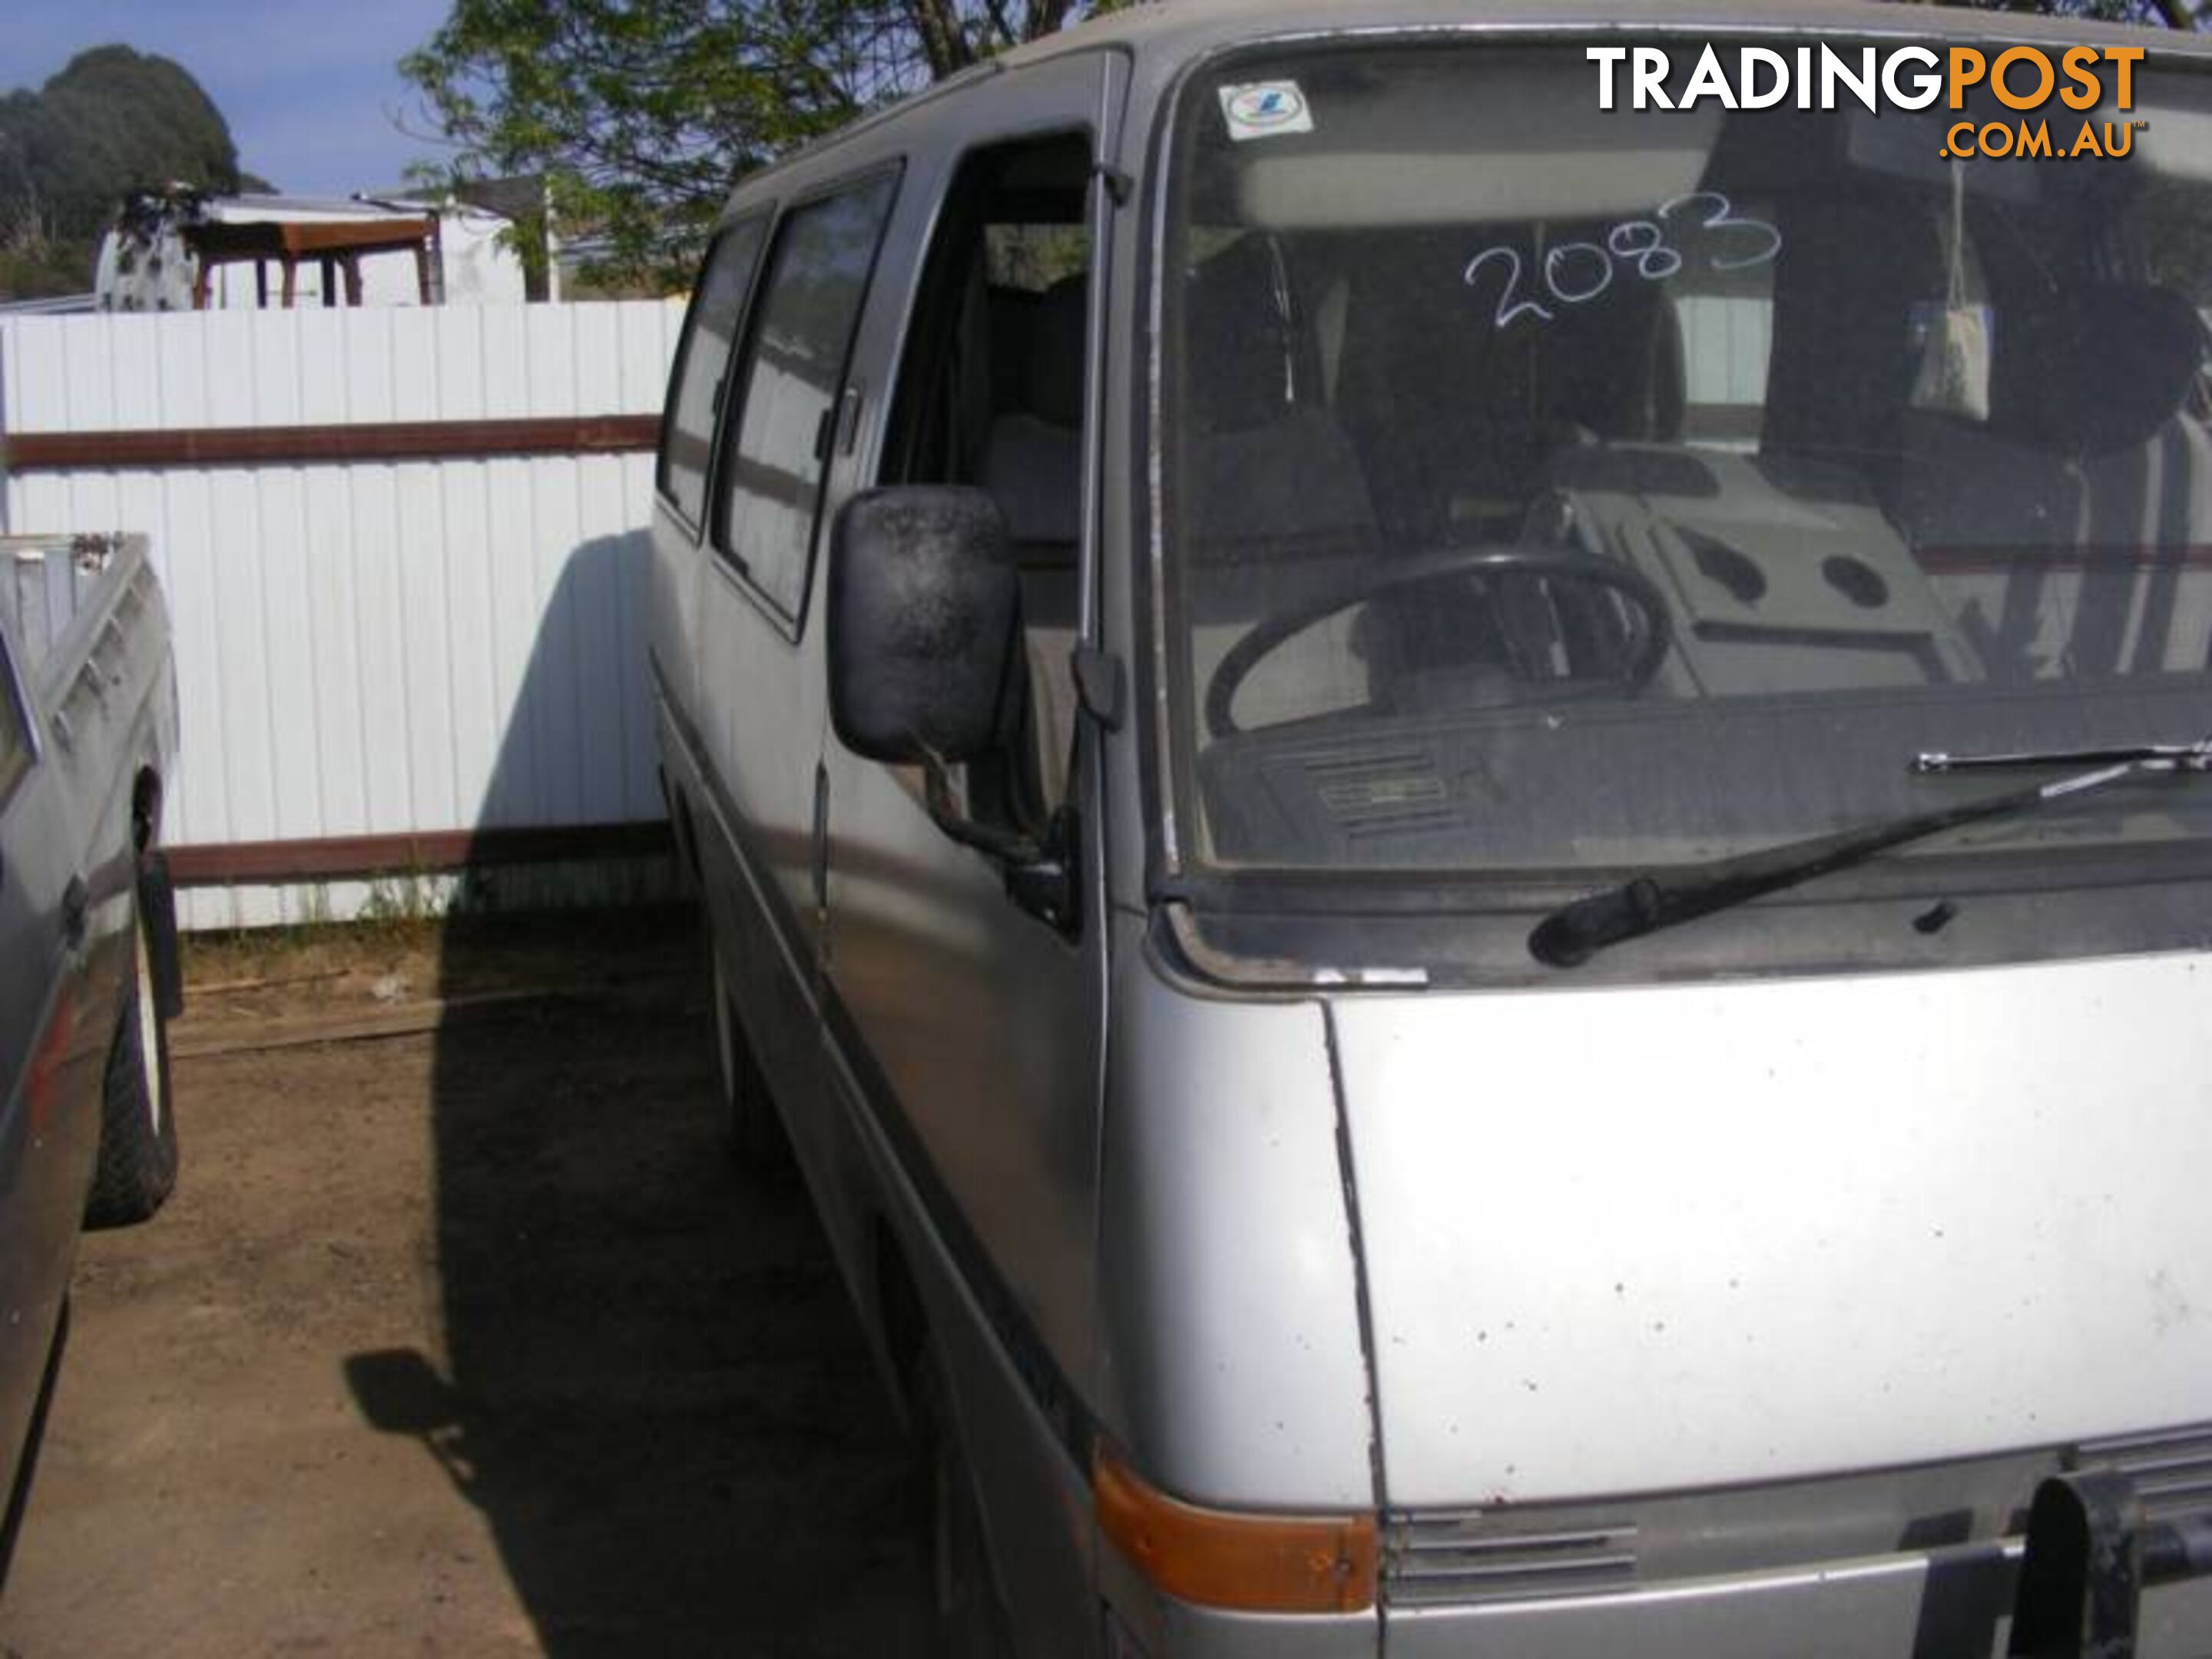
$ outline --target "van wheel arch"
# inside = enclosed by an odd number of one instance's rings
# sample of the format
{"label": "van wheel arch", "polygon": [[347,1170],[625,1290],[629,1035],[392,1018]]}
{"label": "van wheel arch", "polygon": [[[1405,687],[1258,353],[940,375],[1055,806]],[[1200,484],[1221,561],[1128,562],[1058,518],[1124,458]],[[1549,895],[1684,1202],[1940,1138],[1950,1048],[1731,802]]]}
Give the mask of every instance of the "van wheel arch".
{"label": "van wheel arch", "polygon": [[876,1304],[884,1347],[898,1383],[899,1406],[915,1457],[920,1525],[928,1555],[938,1645],[949,1659],[1011,1659],[1017,1651],[990,1556],[974,1476],[920,1295],[900,1244],[885,1218],[878,1214],[873,1223]]}

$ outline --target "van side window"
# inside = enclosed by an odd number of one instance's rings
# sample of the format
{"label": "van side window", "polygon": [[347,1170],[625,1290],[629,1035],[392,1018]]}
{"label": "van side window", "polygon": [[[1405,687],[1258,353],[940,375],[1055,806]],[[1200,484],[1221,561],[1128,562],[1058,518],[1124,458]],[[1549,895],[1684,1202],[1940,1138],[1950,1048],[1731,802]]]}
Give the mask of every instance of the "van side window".
{"label": "van side window", "polygon": [[696,530],[703,519],[708,469],[715,424],[726,388],[739,322],[766,234],[768,221],[764,214],[729,228],[710,248],[679,342],[665,415],[657,479],[661,494],[686,524]]}
{"label": "van side window", "polygon": [[1086,135],[1069,134],[989,148],[969,155],[957,172],[939,222],[893,404],[882,483],[968,484],[990,492],[1004,516],[1020,562],[1029,672],[1029,741],[1007,778],[969,777],[969,811],[1001,816],[1031,822],[1060,803],[1073,739],[1075,704],[1071,662],[1077,635],[1091,243],[1086,216],[1092,150]]}
{"label": "van side window", "polygon": [[823,480],[836,438],[836,415],[849,352],[896,181],[881,173],[866,183],[790,211],[778,232],[747,340],[738,415],[726,425],[714,535],[717,546],[771,607],[796,629],[806,595]]}

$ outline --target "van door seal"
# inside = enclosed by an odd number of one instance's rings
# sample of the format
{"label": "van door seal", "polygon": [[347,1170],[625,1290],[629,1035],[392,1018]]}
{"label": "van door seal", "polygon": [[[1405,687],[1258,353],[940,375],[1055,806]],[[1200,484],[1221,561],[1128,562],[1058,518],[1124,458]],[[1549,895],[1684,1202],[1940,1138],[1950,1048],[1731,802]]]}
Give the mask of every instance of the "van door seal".
{"label": "van door seal", "polygon": [[1425,968],[1370,965],[1316,966],[1285,958],[1242,955],[1218,946],[1205,937],[1197,913],[1187,899],[1170,896],[1158,902],[1157,915],[1164,927],[1165,937],[1183,964],[1200,979],[1230,988],[1263,992],[1304,992],[1343,990],[1420,991],[1431,984]]}

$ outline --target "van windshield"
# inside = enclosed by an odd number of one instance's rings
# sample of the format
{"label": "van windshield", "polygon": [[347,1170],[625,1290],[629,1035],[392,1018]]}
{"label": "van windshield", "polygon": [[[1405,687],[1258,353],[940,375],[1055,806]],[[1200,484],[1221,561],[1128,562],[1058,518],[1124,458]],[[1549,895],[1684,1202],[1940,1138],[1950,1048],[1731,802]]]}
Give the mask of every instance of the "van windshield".
{"label": "van windshield", "polygon": [[[1912,757],[2193,741],[2212,732],[2212,100],[2203,76],[2135,64],[2125,106],[2109,64],[2093,107],[2014,111],[1975,88],[1962,107],[1864,109],[1846,87],[1833,106],[1632,107],[1625,66],[1609,111],[1583,46],[1373,42],[1224,59],[1191,78],[1173,126],[1162,256],[1160,582],[1179,852],[1202,865],[1565,872],[1706,860],[1955,802],[2033,780],[1914,774]],[[1940,840],[1929,851],[2195,842],[2212,858],[2212,789],[2151,780]],[[1994,155],[2045,128],[2056,151],[2090,143],[2125,155]],[[1702,42],[1669,45],[1679,95]],[[1856,75],[1861,46],[1827,42]]]}

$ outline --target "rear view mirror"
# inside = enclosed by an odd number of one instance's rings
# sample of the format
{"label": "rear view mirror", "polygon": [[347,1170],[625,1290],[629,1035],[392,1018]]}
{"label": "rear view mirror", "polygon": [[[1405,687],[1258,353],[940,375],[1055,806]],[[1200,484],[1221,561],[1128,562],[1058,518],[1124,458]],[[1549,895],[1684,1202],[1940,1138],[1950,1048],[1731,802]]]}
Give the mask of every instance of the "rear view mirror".
{"label": "rear view mirror", "polygon": [[1079,923],[1071,811],[1060,810],[1041,836],[972,817],[957,798],[947,769],[1006,752],[1021,732],[1028,668],[1022,641],[1021,584],[1011,538],[995,501],[981,489],[942,486],[905,486],[868,492],[848,502],[834,524],[828,586],[829,696],[833,728],[845,746],[865,758],[922,768],[927,811],[943,834],[1000,863],[1010,897],[1054,927],[1071,933]]}
{"label": "rear view mirror", "polygon": [[832,722],[839,738],[856,754],[888,763],[957,764],[991,754],[1011,739],[1020,708],[1013,676],[1020,666],[1020,583],[1009,536],[995,501],[981,489],[908,485],[869,492],[850,501],[835,521],[828,585],[829,694]]}

